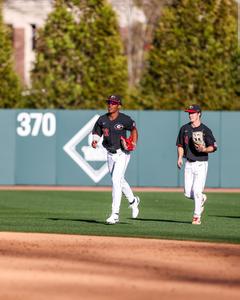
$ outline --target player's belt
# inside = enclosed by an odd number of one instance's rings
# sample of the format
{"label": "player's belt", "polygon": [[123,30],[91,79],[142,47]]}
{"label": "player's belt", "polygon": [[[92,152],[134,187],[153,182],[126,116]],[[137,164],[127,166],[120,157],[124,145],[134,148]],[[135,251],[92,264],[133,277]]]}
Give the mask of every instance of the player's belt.
{"label": "player's belt", "polygon": [[187,157],[187,161],[192,162],[196,162],[196,160],[188,159]]}
{"label": "player's belt", "polygon": [[115,154],[121,151],[121,149],[108,149],[107,151],[112,154]]}

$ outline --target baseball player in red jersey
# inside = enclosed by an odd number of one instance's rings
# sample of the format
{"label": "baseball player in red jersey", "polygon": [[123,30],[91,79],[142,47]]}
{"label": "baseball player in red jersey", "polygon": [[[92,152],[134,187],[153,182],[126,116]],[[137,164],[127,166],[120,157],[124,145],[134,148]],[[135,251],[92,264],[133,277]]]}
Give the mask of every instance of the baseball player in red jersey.
{"label": "baseball player in red jersey", "polygon": [[184,173],[184,193],[186,197],[194,200],[195,205],[192,224],[199,225],[201,224],[201,217],[207,197],[203,192],[205,185],[208,167],[208,153],[211,153],[217,150],[217,144],[211,130],[201,122],[201,109],[199,105],[191,105],[184,111],[189,113],[190,122],[182,126],[177,137],[177,142],[178,156],[177,165],[180,170],[183,164],[183,157],[186,159]]}
{"label": "baseball player in red jersey", "polygon": [[[107,224],[115,224],[119,222],[119,215],[122,193],[125,195],[129,202],[129,206],[132,210],[132,218],[137,218],[139,211],[139,204],[140,200],[139,197],[134,195],[128,183],[124,177],[130,158],[130,151],[135,150],[138,137],[138,132],[134,121],[128,116],[120,112],[121,98],[116,95],[110,95],[107,100],[108,112],[100,117],[95,124],[92,133],[93,136],[92,147],[96,148],[99,140],[103,135],[103,141],[102,145],[107,149],[107,158],[108,166],[112,181],[112,211],[110,216],[106,221]],[[130,137],[127,139],[127,131],[130,131]]]}

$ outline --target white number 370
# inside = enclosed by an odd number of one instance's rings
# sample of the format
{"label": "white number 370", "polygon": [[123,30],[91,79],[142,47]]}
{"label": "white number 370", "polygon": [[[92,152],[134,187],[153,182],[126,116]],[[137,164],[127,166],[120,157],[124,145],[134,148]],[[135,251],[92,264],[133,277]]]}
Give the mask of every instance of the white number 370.
{"label": "white number 370", "polygon": [[38,136],[41,130],[42,134],[45,136],[49,137],[54,135],[56,131],[56,119],[54,114],[52,113],[37,113],[33,112],[31,113],[21,112],[23,113],[19,113],[17,117],[17,121],[21,123],[19,127],[17,127],[17,134],[21,136]]}

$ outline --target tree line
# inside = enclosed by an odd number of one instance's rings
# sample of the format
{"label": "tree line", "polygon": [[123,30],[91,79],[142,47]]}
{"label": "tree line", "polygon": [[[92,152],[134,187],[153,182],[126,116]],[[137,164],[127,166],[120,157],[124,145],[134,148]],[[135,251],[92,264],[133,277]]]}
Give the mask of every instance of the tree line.
{"label": "tree line", "polygon": [[[31,72],[31,87],[23,86],[14,70],[12,43],[8,29],[3,20],[1,12],[0,17],[0,108],[31,108],[94,109],[105,108],[105,98],[112,93],[122,95],[125,109],[182,109],[191,103],[199,103],[205,110],[240,110],[240,48],[238,44],[237,23],[237,3],[233,0],[183,0],[163,1],[158,8],[156,0],[151,0],[155,5],[156,17],[151,25],[151,33],[148,45],[143,53],[144,57],[139,80],[129,85],[128,59],[120,31],[117,17],[111,6],[104,0],[55,0],[53,10],[48,16],[44,27],[38,30],[36,45],[36,59]],[[135,4],[145,10],[144,0],[135,0]],[[132,43],[142,38],[136,33]],[[0,0],[0,8],[2,12],[2,0]],[[149,11],[145,11],[147,17]]]}

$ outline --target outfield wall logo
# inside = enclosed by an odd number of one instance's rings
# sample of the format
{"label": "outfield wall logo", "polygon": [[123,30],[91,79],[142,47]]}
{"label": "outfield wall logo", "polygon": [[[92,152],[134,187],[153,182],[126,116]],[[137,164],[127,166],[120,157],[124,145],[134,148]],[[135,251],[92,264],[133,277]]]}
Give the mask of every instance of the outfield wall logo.
{"label": "outfield wall logo", "polygon": [[[91,132],[95,123],[99,117],[99,115],[95,115],[92,119],[73,136],[63,147],[63,149],[91,179],[96,183],[100,181],[108,172],[107,159],[107,151],[103,148],[102,143],[102,137],[96,149],[91,148],[92,136]],[[76,148],[79,143],[88,136],[88,145],[83,146],[81,149],[83,153],[83,156],[78,152]],[[104,161],[103,165],[97,170],[90,165],[89,161]]]}

